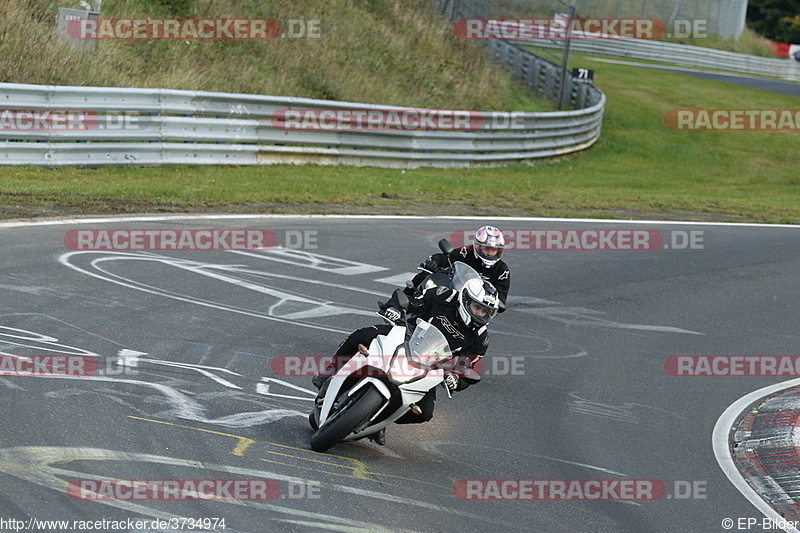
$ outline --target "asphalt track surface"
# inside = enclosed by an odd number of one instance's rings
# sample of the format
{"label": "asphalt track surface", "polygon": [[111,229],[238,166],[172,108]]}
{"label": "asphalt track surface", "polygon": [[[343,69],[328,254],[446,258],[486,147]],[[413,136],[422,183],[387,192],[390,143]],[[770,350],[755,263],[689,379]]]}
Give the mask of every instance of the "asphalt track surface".
{"label": "asphalt track surface", "polygon": [[800,83],[789,81],[753,77],[736,74],[730,74],[686,68],[669,66],[638,62],[600,58],[591,58],[592,61],[620,64],[667,71],[740,86],[771,92],[788,96],[800,96]]}
{"label": "asphalt track surface", "polygon": [[[0,376],[0,520],[147,520],[183,517],[225,519],[225,531],[421,531],[722,532],[722,519],[761,519],[762,515],[728,479],[715,459],[711,434],[723,411],[747,393],[786,380],[773,377],[675,377],[666,373],[663,362],[672,355],[775,355],[799,353],[800,233],[799,228],[553,220],[303,217],[78,221],[64,224],[1,226],[3,260],[0,269],[0,353],[7,355],[78,354],[98,360],[99,372],[84,377]],[[284,355],[330,355],[347,332],[375,322],[375,304],[456,229],[471,229],[493,222],[505,230],[647,229],[659,232],[665,243],[654,250],[509,251],[505,256],[513,271],[509,309],[492,323],[487,375],[481,383],[448,399],[441,394],[431,423],[390,428],[384,448],[366,441],[337,446],[325,455],[310,451],[307,417],[312,393],[309,378],[277,375],[270,363]],[[71,229],[269,229],[286,243],[286,230],[314,237],[303,250],[274,250],[245,254],[226,251],[77,251],[66,248],[63,237]],[[454,498],[454,483],[484,479],[585,480],[660,480],[668,493],[656,501],[477,501]],[[75,499],[66,492],[70,482],[92,478],[134,480],[267,479],[278,484],[281,496],[273,500],[93,501]],[[682,246],[694,231],[694,250]],[[148,526],[137,531],[176,531]]]}

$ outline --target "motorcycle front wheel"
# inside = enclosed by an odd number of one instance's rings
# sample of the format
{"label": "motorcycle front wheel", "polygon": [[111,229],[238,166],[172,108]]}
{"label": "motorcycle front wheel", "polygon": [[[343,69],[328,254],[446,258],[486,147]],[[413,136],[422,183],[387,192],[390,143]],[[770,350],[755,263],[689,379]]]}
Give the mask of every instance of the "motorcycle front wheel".
{"label": "motorcycle front wheel", "polygon": [[354,430],[374,415],[385,401],[385,397],[376,389],[372,386],[368,386],[362,391],[360,396],[349,403],[341,410],[330,418],[312,434],[310,442],[312,450],[319,452],[324,452],[337,444]]}

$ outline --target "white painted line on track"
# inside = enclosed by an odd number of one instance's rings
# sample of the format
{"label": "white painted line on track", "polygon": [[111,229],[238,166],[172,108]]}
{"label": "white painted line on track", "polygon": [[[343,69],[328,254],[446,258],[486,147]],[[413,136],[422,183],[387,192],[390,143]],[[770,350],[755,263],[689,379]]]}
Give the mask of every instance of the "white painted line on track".
{"label": "white painted line on track", "polygon": [[129,215],[94,217],[76,217],[47,219],[13,220],[0,222],[0,229],[35,226],[135,222],[162,222],[186,220],[235,220],[258,219],[293,219],[316,220],[320,219],[341,220],[361,220],[365,219],[382,220],[417,220],[434,221],[465,220],[483,222],[489,221],[502,222],[547,222],[643,225],[681,225],[704,226],[785,228],[800,229],[800,225],[786,224],[715,222],[686,221],[644,220],[530,217],[435,216],[391,215],[349,215],[327,214],[188,214],[162,215],[144,215]]}
{"label": "white painted line on track", "polygon": [[410,272],[399,274],[393,276],[376,279],[373,280],[376,282],[383,283],[395,286],[401,287],[405,286],[405,282],[412,279],[419,271],[415,272]]}
{"label": "white painted line on track", "polygon": [[[760,399],[785,389],[800,386],[800,378],[768,386],[755,391],[740,398],[725,410],[716,423],[713,431],[712,442],[715,456],[720,467],[734,486],[761,512],[769,519],[779,523],[787,521],[765,501],[746,481],[734,463],[729,450],[729,441],[730,431],[735,421],[746,408]],[[800,533],[796,528],[789,526],[783,530],[788,533]]]}

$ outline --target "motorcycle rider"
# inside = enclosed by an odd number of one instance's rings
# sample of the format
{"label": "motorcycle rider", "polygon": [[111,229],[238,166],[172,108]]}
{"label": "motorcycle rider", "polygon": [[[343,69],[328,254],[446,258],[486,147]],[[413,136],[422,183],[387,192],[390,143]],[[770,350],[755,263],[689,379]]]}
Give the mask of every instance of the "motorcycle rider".
{"label": "motorcycle rider", "polygon": [[[444,382],[449,391],[461,391],[480,381],[480,374],[474,367],[486,353],[488,346],[488,322],[497,314],[499,306],[498,292],[490,282],[470,278],[460,292],[444,285],[426,291],[409,301],[408,317],[413,317],[413,323],[419,318],[431,323],[440,330],[447,340],[455,359],[449,364],[454,368],[446,373]],[[358,351],[358,344],[368,346],[375,337],[388,334],[392,326],[401,319],[400,307],[393,297],[383,305],[378,313],[387,323],[362,328],[350,334],[340,345],[333,363],[320,374],[312,378],[312,383],[320,390],[318,398],[324,396],[328,379]],[[410,412],[398,419],[396,423],[418,423],[427,422],[432,418],[435,400],[435,389],[431,389],[417,404],[423,412],[417,415]],[[385,444],[385,429],[369,437],[380,445]]]}
{"label": "motorcycle rider", "polygon": [[452,262],[459,261],[464,262],[475,270],[486,280],[492,283],[497,290],[501,303],[499,313],[504,311],[508,292],[510,285],[510,270],[507,264],[501,259],[505,243],[502,232],[496,227],[487,225],[480,228],[475,232],[473,243],[454,250],[448,255],[444,253],[433,254],[420,264],[418,268],[419,272],[411,281],[404,291],[410,299],[421,291],[421,285],[428,275],[447,268]]}

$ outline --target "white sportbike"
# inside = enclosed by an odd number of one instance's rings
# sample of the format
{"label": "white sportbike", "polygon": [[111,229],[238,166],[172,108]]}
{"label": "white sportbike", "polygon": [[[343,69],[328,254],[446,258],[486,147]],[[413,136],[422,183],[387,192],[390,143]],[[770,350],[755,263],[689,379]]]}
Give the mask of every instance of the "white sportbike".
{"label": "white sportbike", "polygon": [[[448,362],[454,358],[446,338],[433,324],[417,319],[412,333],[406,325],[407,298],[399,289],[393,296],[401,308],[402,317],[386,335],[379,335],[371,342],[369,347],[359,346],[359,351],[342,366],[324,385],[309,417],[310,426],[315,430],[310,439],[311,449],[323,453],[340,442],[358,440],[375,434],[408,413],[420,414],[421,410],[417,403],[431,390],[444,383]],[[481,277],[465,263],[456,262],[451,287],[459,291],[469,278]]]}

